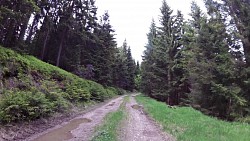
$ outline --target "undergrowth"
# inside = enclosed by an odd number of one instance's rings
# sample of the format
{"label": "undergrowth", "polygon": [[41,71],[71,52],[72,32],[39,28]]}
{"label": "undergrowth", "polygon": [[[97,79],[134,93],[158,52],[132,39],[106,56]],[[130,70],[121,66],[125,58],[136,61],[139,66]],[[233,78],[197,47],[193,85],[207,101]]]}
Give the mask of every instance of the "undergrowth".
{"label": "undergrowth", "polygon": [[233,122],[228,122],[224,121],[211,117],[207,116],[196,110],[190,107],[175,107],[169,108],[165,103],[157,101],[153,99],[140,95],[136,96],[136,100],[143,105],[146,112],[154,119],[160,124],[161,124],[164,130],[169,133],[176,137],[178,141],[236,141],[250,141],[250,125],[245,123]]}
{"label": "undergrowth", "polygon": [[27,121],[49,116],[56,112],[63,112],[69,109],[73,105],[77,105],[80,103],[89,103],[89,101],[103,101],[116,95],[122,94],[122,90],[116,88],[108,87],[106,88],[95,82],[83,79],[73,74],[52,65],[44,62],[32,56],[19,54],[9,49],[4,48],[0,46],[0,122],[4,123],[24,121]]}

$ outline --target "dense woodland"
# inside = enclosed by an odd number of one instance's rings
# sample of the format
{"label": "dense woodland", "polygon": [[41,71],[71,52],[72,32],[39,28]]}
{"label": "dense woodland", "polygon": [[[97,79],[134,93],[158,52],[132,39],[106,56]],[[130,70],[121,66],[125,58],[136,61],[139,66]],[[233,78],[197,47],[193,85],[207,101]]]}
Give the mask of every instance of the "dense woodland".
{"label": "dense woodland", "polygon": [[141,88],[144,93],[153,98],[166,102],[170,105],[189,105],[207,114],[219,117],[224,119],[231,120],[249,116],[250,112],[250,56],[250,0],[221,0],[220,2],[215,0],[204,0],[206,11],[202,11],[200,7],[193,1],[190,13],[191,20],[184,20],[183,16],[180,11],[174,12],[164,0],[160,9],[161,13],[158,27],[153,20],[148,34],[148,42],[145,49],[141,66],[142,70],[142,75]]}
{"label": "dense woodland", "polygon": [[39,59],[73,73],[83,78],[95,81],[107,87],[110,86],[122,88],[131,91],[135,89],[139,89],[145,94],[158,100],[163,101],[170,105],[174,105],[191,106],[202,111],[204,113],[229,120],[239,119],[249,117],[250,113],[250,17],[250,4],[249,0],[222,0],[219,2],[215,0],[204,0],[207,10],[203,11],[194,1],[192,4],[190,14],[191,19],[185,20],[181,12],[174,13],[165,0],[163,1],[158,25],[152,20],[148,35],[148,40],[141,65],[133,59],[129,45],[125,40],[122,46],[118,48],[114,36],[114,30],[110,24],[108,12],[105,12],[102,17],[97,17],[97,8],[94,0],[0,0],[0,45],[25,54],[29,54],[35,56]]}
{"label": "dense woodland", "polygon": [[97,8],[94,0],[17,0],[13,1],[5,0],[0,0],[0,45],[15,50],[33,55],[44,61],[57,66],[84,78],[98,82],[105,86],[110,86],[119,87],[131,91],[136,88],[134,80],[138,72],[139,66],[132,57],[130,48],[125,40],[122,47],[117,47],[117,46],[114,36],[114,30],[110,24],[108,12],[105,12],[102,17],[97,17]]}

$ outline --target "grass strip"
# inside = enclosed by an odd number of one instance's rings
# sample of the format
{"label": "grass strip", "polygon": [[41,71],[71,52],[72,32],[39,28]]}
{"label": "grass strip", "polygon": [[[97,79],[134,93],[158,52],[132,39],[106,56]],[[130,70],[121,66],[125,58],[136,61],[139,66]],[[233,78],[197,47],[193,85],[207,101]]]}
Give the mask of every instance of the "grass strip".
{"label": "grass strip", "polygon": [[98,127],[94,135],[95,135],[92,140],[93,141],[116,141],[118,140],[117,136],[118,136],[117,130],[120,125],[122,120],[124,119],[126,115],[125,110],[125,106],[129,99],[129,97],[127,96],[125,96],[123,101],[118,110],[114,112],[108,113],[105,117],[104,121],[102,125]]}
{"label": "grass strip", "polygon": [[228,122],[224,121],[211,117],[207,116],[196,110],[190,107],[176,107],[172,108],[168,107],[165,103],[157,101],[148,97],[142,95],[138,95],[136,98],[137,102],[143,105],[145,111],[163,127],[163,130],[175,136],[178,141],[250,141],[250,125],[245,123],[233,122]]}

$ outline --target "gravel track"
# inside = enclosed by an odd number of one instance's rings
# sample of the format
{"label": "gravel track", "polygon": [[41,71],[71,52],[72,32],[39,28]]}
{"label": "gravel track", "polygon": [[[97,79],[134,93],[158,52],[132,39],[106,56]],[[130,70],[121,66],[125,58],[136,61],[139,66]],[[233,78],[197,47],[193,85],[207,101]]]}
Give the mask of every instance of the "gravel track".
{"label": "gravel track", "polygon": [[61,141],[65,140],[72,141],[87,141],[91,139],[94,132],[96,126],[100,125],[105,116],[109,113],[117,110],[122,102],[123,100],[123,96],[112,100],[108,103],[94,110],[79,116],[73,119],[68,122],[64,123],[53,128],[47,130],[39,134],[33,136],[28,139],[28,141]]}
{"label": "gravel track", "polygon": [[[124,96],[122,96],[112,100],[106,104],[99,107],[93,110],[78,116],[67,122],[65,122],[52,128],[48,129],[43,132],[33,135],[24,141],[66,141],[64,140],[71,141],[89,141],[93,136],[96,127],[101,124],[104,118],[108,113],[116,111],[120,106],[123,101]],[[134,96],[130,96],[130,98],[126,105],[125,111],[127,116],[123,122],[119,131],[119,140],[124,141],[175,141],[175,139],[170,135],[166,133],[162,132],[161,128],[150,118],[143,112],[143,107],[140,105],[138,105],[134,98]]]}
{"label": "gravel track", "polygon": [[123,141],[174,141],[174,138],[171,136],[163,132],[162,131],[160,127],[143,112],[143,107],[140,105],[138,105],[134,98],[134,96],[131,96],[129,101],[126,105],[127,115],[127,119],[123,124],[123,129],[121,129],[120,134],[120,140]]}

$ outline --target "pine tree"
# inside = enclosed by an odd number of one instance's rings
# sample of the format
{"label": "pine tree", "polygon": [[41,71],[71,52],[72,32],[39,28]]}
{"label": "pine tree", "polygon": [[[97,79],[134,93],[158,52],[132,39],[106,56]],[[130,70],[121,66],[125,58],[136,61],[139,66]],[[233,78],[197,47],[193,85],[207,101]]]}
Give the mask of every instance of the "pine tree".
{"label": "pine tree", "polygon": [[210,0],[206,0],[206,5],[208,9],[208,14],[212,17],[207,20],[200,11],[200,8],[193,2],[192,8],[192,12],[191,14],[193,18],[190,23],[191,27],[190,32],[186,34],[186,39],[190,39],[187,45],[186,54],[192,54],[189,58],[189,64],[187,65],[189,73],[189,79],[192,88],[191,92],[189,96],[191,99],[193,106],[199,106],[202,110],[208,114],[216,115],[222,118],[232,118],[230,117],[234,112],[234,106],[244,106],[245,101],[240,95],[240,88],[235,84],[234,65],[234,61],[231,54],[229,52],[228,35],[226,32],[225,22],[222,17],[220,13],[216,10],[216,4],[211,2]]}
{"label": "pine tree", "polygon": [[153,66],[155,65],[153,53],[155,48],[155,44],[154,41],[156,40],[157,34],[156,26],[154,20],[152,20],[152,24],[151,22],[149,33],[147,34],[148,40],[148,42],[146,46],[144,47],[146,48],[144,52],[142,57],[143,61],[141,65],[142,73],[141,71],[142,78],[141,82],[141,86],[140,86],[143,93],[152,97],[153,97],[153,90],[154,86],[152,86],[156,83],[154,83],[154,79]]}
{"label": "pine tree", "polygon": [[95,78],[96,81],[104,85],[109,86],[113,85],[112,82],[112,67],[114,63],[115,51],[116,43],[114,40],[114,36],[113,34],[114,30],[113,30],[109,20],[109,15],[106,11],[103,16],[101,18],[100,24],[98,29],[95,29],[95,33],[97,37],[98,35],[98,46],[94,49],[96,50],[95,52],[96,58],[95,56],[96,62],[96,64],[94,65],[96,69],[95,70],[96,77]]}
{"label": "pine tree", "polygon": [[17,50],[18,48],[23,50],[25,48],[22,48],[24,39],[25,32],[27,28],[29,19],[30,19],[32,13],[38,11],[38,8],[36,4],[35,0],[26,0],[14,1],[2,0],[0,3],[1,7],[0,8],[0,35],[1,41],[0,39],[0,44],[7,47],[15,47]]}
{"label": "pine tree", "polygon": [[126,62],[127,66],[128,76],[128,84],[127,88],[129,91],[133,91],[135,88],[135,71],[136,67],[135,62],[132,57],[131,50],[129,46],[128,48]]}

